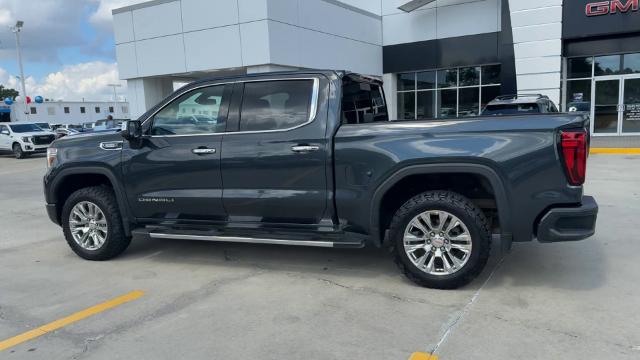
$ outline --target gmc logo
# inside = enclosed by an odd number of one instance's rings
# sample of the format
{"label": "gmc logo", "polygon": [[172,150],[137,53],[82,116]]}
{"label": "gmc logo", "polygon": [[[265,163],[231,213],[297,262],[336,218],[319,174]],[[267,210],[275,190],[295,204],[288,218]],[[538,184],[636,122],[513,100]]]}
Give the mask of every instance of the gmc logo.
{"label": "gmc logo", "polygon": [[601,1],[587,4],[585,12],[587,16],[596,16],[619,13],[626,13],[630,11],[638,11],[639,9],[640,0],[613,0],[611,1]]}

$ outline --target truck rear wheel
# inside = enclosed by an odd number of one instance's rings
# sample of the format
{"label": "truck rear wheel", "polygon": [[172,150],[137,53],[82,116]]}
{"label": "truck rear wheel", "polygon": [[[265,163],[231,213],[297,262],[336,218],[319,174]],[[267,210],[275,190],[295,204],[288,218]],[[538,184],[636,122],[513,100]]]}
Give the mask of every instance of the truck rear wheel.
{"label": "truck rear wheel", "polygon": [[418,195],[407,201],[396,213],[392,220],[389,231],[392,255],[399,268],[410,280],[422,286],[440,289],[452,289],[465,285],[475,278],[485,268],[490,252],[490,226],[482,211],[468,199],[456,193],[447,191],[430,191]]}
{"label": "truck rear wheel", "polygon": [[130,245],[131,238],[125,235],[118,205],[112,190],[104,186],[82,188],[71,194],[65,203],[62,212],[62,222],[63,230],[67,243],[76,254],[84,259],[97,261],[108,260],[122,253]]}

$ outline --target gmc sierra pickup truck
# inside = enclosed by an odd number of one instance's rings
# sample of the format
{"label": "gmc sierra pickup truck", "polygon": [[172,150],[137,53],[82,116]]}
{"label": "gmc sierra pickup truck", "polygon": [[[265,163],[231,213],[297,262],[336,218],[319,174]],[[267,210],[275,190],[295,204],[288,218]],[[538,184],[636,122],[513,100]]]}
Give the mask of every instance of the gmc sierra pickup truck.
{"label": "gmc sierra pickup truck", "polygon": [[588,150],[584,115],[554,114],[468,118],[438,121],[390,121],[381,82],[353,73],[329,71],[303,71],[200,80],[178,90],[135,121],[125,122],[121,133],[73,136],[56,140],[47,151],[48,170],[44,178],[46,208],[52,221],[62,226],[67,243],[76,254],[88,260],[107,260],[125,251],[134,234],[157,239],[179,239],[327,247],[361,247],[367,244],[389,248],[402,273],[419,285],[436,288],[454,288],[466,284],[481,272],[489,257],[492,234],[498,234],[506,251],[513,241],[559,242],[581,240],[594,234],[598,206],[592,197],[582,196]]}

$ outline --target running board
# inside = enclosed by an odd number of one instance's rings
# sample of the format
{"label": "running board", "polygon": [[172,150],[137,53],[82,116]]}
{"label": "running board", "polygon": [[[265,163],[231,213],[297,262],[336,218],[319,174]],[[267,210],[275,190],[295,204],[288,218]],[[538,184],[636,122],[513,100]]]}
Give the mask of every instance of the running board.
{"label": "running board", "polygon": [[320,241],[311,241],[278,239],[260,238],[241,237],[235,236],[222,236],[200,235],[174,234],[150,232],[149,234],[150,238],[163,239],[199,240],[204,241],[222,242],[241,243],[270,244],[279,245],[286,245],[330,248],[337,247],[361,247],[364,245],[359,242],[342,242]]}

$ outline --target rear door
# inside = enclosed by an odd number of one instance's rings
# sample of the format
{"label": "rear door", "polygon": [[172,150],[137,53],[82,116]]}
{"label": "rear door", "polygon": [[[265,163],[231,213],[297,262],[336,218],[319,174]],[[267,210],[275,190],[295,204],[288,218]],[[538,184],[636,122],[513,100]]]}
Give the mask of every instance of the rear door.
{"label": "rear door", "polygon": [[124,142],[123,157],[123,176],[130,205],[135,216],[144,222],[202,223],[220,222],[226,220],[226,214],[222,205],[222,178],[220,172],[220,152],[232,86],[223,84],[202,86],[185,92],[156,112],[144,125],[145,134],[139,144]]}
{"label": "rear door", "polygon": [[330,143],[326,139],[327,105],[318,103],[320,86],[328,86],[328,81],[317,78],[293,78],[289,79],[250,81],[238,84],[234,94],[234,104],[231,111],[229,125],[222,144],[222,174],[224,186],[223,203],[231,223],[262,224],[321,224],[326,216],[328,199],[326,167]]}

